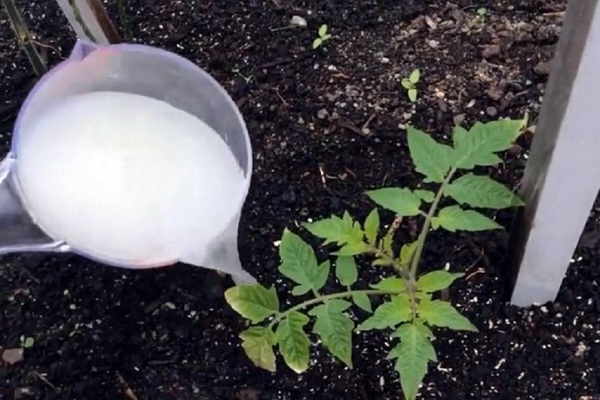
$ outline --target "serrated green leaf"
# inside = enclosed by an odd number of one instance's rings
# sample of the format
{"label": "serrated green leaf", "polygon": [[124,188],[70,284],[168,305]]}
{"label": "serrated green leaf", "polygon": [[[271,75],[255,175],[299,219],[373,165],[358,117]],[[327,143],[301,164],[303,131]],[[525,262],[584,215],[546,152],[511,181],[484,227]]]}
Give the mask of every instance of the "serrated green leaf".
{"label": "serrated green leaf", "polygon": [[380,189],[368,191],[366,193],[374,202],[387,209],[395,212],[399,216],[414,216],[420,213],[421,199],[410,190],[405,188],[399,188],[389,187]]}
{"label": "serrated green leaf", "polygon": [[382,239],[379,244],[379,249],[386,253],[389,257],[393,257],[394,256],[393,247],[392,248],[393,242],[393,234],[389,231]]}
{"label": "serrated green leaf", "polygon": [[[407,137],[410,155],[417,171],[425,176],[424,182],[433,182],[442,183],[453,162],[453,151],[451,147],[437,142],[429,135],[424,132],[414,128],[411,126],[407,126]],[[431,195],[431,201],[433,201],[433,193],[429,192]]]}
{"label": "serrated green leaf", "polygon": [[377,209],[375,207],[369,214],[365,220],[364,225],[364,232],[367,239],[368,243],[372,245],[376,245],[378,233],[380,225],[380,219],[379,214]]}
{"label": "serrated green leaf", "polygon": [[[421,334],[430,339],[434,339],[435,337],[434,333],[426,326],[425,326],[423,321],[418,318],[413,321],[414,322],[409,322],[405,324],[400,326],[397,330],[392,333],[391,336],[392,338],[399,337],[403,330],[403,326],[406,325],[411,324],[416,326],[419,330]],[[436,360],[431,360],[434,361]]]}
{"label": "serrated green leaf", "polygon": [[408,90],[414,88],[414,84],[408,79],[407,78],[403,78],[401,81],[401,85],[404,86],[402,87]]}
{"label": "serrated green leaf", "polygon": [[458,204],[441,209],[436,217],[432,218],[431,224],[434,229],[436,229],[440,226],[451,232],[460,231],[478,231],[499,229],[503,229],[503,227],[489,218],[473,210],[463,210]]}
{"label": "serrated green leaf", "polygon": [[465,317],[460,314],[450,303],[440,300],[435,300],[431,301],[423,301],[419,303],[417,311],[420,317],[430,325],[440,327],[446,327],[455,330],[461,330],[477,332],[477,328]]}
{"label": "serrated green leaf", "polygon": [[414,69],[409,76],[409,81],[414,84],[418,83],[420,79],[420,70],[418,69]]}
{"label": "serrated green leaf", "polygon": [[372,313],[372,306],[371,301],[368,295],[364,293],[360,292],[353,294],[352,299],[355,304],[360,308],[365,311]]}
{"label": "serrated green leaf", "polygon": [[401,323],[410,320],[412,313],[409,296],[405,295],[399,295],[397,296],[391,296],[390,301],[384,303],[377,308],[371,317],[362,322],[357,328],[357,330],[364,331],[368,330],[392,328]]}
{"label": "serrated green leaf", "polygon": [[425,202],[429,203],[433,202],[435,197],[435,193],[428,190],[424,190],[419,189],[415,190],[414,189],[414,194],[418,196],[420,198]]}
{"label": "serrated green leaf", "polygon": [[418,279],[416,285],[419,290],[425,292],[430,293],[448,288],[455,280],[464,276],[464,273],[451,273],[447,271],[443,270],[436,270],[423,275]]}
{"label": "serrated green leaf", "polygon": [[401,341],[389,354],[388,358],[397,358],[395,369],[399,372],[401,385],[404,395],[406,399],[415,400],[418,393],[419,387],[427,372],[429,360],[436,361],[437,359],[434,349],[429,339],[419,327],[418,325],[410,324],[404,324],[396,331]]}
{"label": "serrated green leaf", "polygon": [[314,326],[314,330],[319,336],[324,346],[336,357],[350,367],[352,367],[352,332],[354,328],[354,322],[346,315],[342,313],[351,306],[351,303],[338,299],[333,299],[313,308],[308,314],[317,317]]}
{"label": "serrated green leaf", "polygon": [[324,24],[320,26],[318,33],[320,37],[322,37],[326,35],[328,31],[328,26],[325,24]]}
{"label": "serrated green leaf", "polygon": [[362,254],[366,252],[370,251],[370,247],[366,243],[362,242],[356,243],[348,243],[343,246],[337,251],[331,254],[339,256],[352,256]]}
{"label": "serrated green leaf", "polygon": [[400,262],[402,266],[408,266],[410,263],[416,250],[418,243],[417,241],[411,243],[405,244],[401,247],[400,254]]}
{"label": "serrated green leaf", "polygon": [[291,294],[294,296],[300,296],[304,295],[310,291],[311,289],[311,287],[309,286],[303,285],[300,285],[296,286],[292,289]]}
{"label": "serrated green leaf", "polygon": [[303,373],[308,367],[310,341],[303,327],[309,322],[309,318],[305,315],[297,311],[292,311],[278,324],[276,332],[277,343],[279,343],[279,350],[288,366],[297,373]]}
{"label": "serrated green leaf", "polygon": [[259,284],[241,285],[233,287],[227,290],[224,295],[226,300],[232,308],[242,316],[248,319],[254,323],[258,323],[279,311],[279,301],[276,290],[273,287],[268,289]]}
{"label": "serrated green leaf", "polygon": [[320,290],[326,282],[329,271],[329,263],[324,263],[319,266],[313,249],[297,235],[286,229],[284,232],[279,248],[279,253],[282,263],[278,268],[281,274],[298,284],[309,287],[315,291]]}
{"label": "serrated green leaf", "polygon": [[381,290],[386,291],[395,291],[400,292],[406,289],[406,284],[404,280],[400,278],[395,277],[383,278],[380,282],[370,285],[372,288]]}
{"label": "serrated green leaf", "polygon": [[453,166],[457,168],[466,169],[473,169],[476,165],[484,166],[497,165],[501,160],[495,153],[509,149],[521,133],[524,121],[522,120],[510,120],[506,119],[484,123],[478,122],[467,132],[463,128],[455,129],[453,138],[454,144],[455,157]]}
{"label": "serrated green leaf", "polygon": [[502,209],[510,207],[523,206],[524,202],[516,195],[503,185],[487,176],[480,176],[469,173],[455,180],[445,188],[444,195],[449,196],[461,204],[467,204],[473,207],[489,208],[496,209]]}
{"label": "serrated green leaf", "polygon": [[335,272],[336,276],[342,286],[350,286],[354,284],[357,280],[358,274],[358,269],[354,257],[350,256],[341,256],[337,258],[337,259]]}
{"label": "serrated green leaf", "polygon": [[272,330],[259,326],[254,326],[240,333],[240,338],[243,340],[241,345],[249,359],[257,366],[272,372],[276,372],[276,358],[273,349],[273,345],[276,344],[276,337]]}
{"label": "serrated green leaf", "polygon": [[410,89],[408,89],[408,97],[411,102],[416,102],[418,93],[416,89],[412,88]]}
{"label": "serrated green leaf", "polygon": [[302,224],[313,235],[325,240],[324,244],[335,243],[339,245],[343,245],[349,242],[361,242],[364,235],[359,223],[355,222],[352,218],[349,213],[345,212],[342,218],[335,216],[310,223]]}

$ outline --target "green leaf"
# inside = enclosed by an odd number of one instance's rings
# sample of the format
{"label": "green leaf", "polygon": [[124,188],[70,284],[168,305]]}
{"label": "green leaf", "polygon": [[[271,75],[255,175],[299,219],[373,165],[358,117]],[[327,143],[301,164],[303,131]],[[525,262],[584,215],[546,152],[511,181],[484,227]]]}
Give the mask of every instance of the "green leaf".
{"label": "green leaf", "polygon": [[455,154],[454,167],[464,169],[473,169],[476,165],[484,166],[497,165],[501,160],[495,153],[509,149],[521,133],[524,125],[524,120],[510,120],[506,119],[485,123],[477,122],[468,132],[462,128],[455,128],[453,137]]}
{"label": "green leaf", "polygon": [[348,366],[352,368],[352,332],[354,328],[354,322],[346,315],[342,313],[352,305],[349,302],[337,299],[332,299],[312,309],[309,314],[317,317],[314,327],[314,331],[318,334],[324,346],[328,348],[330,352]]}
{"label": "green leaf", "polygon": [[409,76],[409,81],[414,84],[418,83],[420,79],[420,70],[418,69],[414,69]]}
{"label": "green leaf", "polygon": [[341,256],[337,258],[335,274],[341,285],[346,286],[350,286],[354,284],[357,280],[358,274],[358,269],[354,257],[350,256]]}
{"label": "green leaf", "polygon": [[226,300],[232,308],[242,316],[248,319],[254,323],[258,323],[279,311],[279,300],[275,288],[268,289],[259,284],[243,285],[233,287],[227,290],[224,295]]}
{"label": "green leaf", "polygon": [[410,89],[408,89],[408,97],[410,101],[414,103],[417,99],[417,95],[418,93],[416,89],[412,88]]}
{"label": "green leaf", "polygon": [[378,289],[384,291],[395,291],[400,292],[406,289],[406,284],[404,280],[400,278],[394,277],[388,277],[390,278],[385,278],[376,284],[369,285],[373,288]]}
{"label": "green leaf", "polygon": [[293,288],[291,292],[293,296],[301,296],[311,291],[311,287],[310,286],[302,285],[298,285]]}
{"label": "green leaf", "polygon": [[367,217],[364,224],[364,230],[368,243],[372,245],[376,245],[377,238],[380,225],[380,219],[379,214],[377,209],[375,207],[370,213]]}
{"label": "green leaf", "polygon": [[324,35],[323,34],[322,40],[324,41],[329,40],[332,36],[332,35],[328,33]]}
{"label": "green leaf", "polygon": [[[437,142],[429,135],[408,125],[407,130],[407,137],[410,155],[417,171],[425,176],[425,182],[434,182],[439,183],[443,182],[449,170],[452,163],[452,147]],[[433,202],[434,194],[430,192],[431,194],[431,200]]]}
{"label": "green leaf", "polygon": [[362,254],[366,252],[370,251],[370,247],[366,243],[362,242],[356,243],[349,243],[345,245],[337,251],[331,254],[339,256],[352,256]]}
{"label": "green leaf", "polygon": [[409,265],[416,250],[418,242],[416,241],[411,243],[405,244],[403,245],[400,251],[400,262],[402,266],[406,266]]}
{"label": "green leaf", "polygon": [[424,292],[430,293],[448,288],[455,280],[464,276],[464,273],[451,273],[444,270],[436,270],[423,275],[418,279],[416,284],[418,289]]}
{"label": "green leaf", "polygon": [[500,209],[517,206],[523,206],[524,202],[516,195],[503,185],[487,176],[480,176],[469,173],[455,180],[445,188],[444,194],[451,197],[461,204],[467,204],[473,207]]}
{"label": "green leaf", "polygon": [[379,249],[385,252],[388,256],[393,257],[394,254],[392,244],[393,246],[393,236],[392,232],[388,232],[382,239],[379,245]]}
{"label": "green leaf", "polygon": [[457,205],[453,205],[444,208],[440,210],[437,216],[432,218],[431,223],[433,228],[436,229],[440,226],[447,230],[452,232],[459,231],[479,231],[486,230],[503,229],[503,227],[494,221],[483,215],[473,210],[463,210]]}
{"label": "green leaf", "polygon": [[259,326],[253,326],[241,333],[242,345],[241,345],[249,359],[257,366],[272,372],[276,372],[276,358],[273,349],[273,345],[276,344],[276,337],[272,330]]}
{"label": "green leaf", "polygon": [[325,240],[324,244],[335,243],[339,245],[343,245],[350,242],[352,243],[361,242],[364,235],[360,226],[360,224],[354,222],[351,216],[346,212],[342,218],[335,216],[310,223],[304,224],[304,227],[312,234],[320,238]]}
{"label": "green leaf", "polygon": [[313,42],[312,47],[314,49],[316,49],[322,45],[322,39],[320,38],[315,38]]}
{"label": "green leaf", "polygon": [[312,290],[317,291],[322,288],[326,281],[329,273],[329,264],[325,263],[319,266],[313,249],[297,235],[286,229],[284,232],[279,249],[279,253],[282,263],[279,267],[279,271],[285,276],[295,282],[301,285],[310,287]]}
{"label": "green leaf", "polygon": [[325,24],[324,24],[320,26],[318,33],[320,37],[322,37],[326,35],[328,31],[328,26]]}
{"label": "green leaf", "polygon": [[[423,321],[421,319],[417,318],[412,322],[410,322],[400,326],[397,330],[392,333],[391,336],[393,338],[400,337],[404,328],[402,327],[405,325],[410,324],[414,325],[420,330],[423,335],[430,339],[434,339],[435,337],[434,333],[426,326],[425,326]],[[434,361],[436,360],[431,360]]]}
{"label": "green leaf", "polygon": [[401,81],[401,85],[404,86],[402,87],[408,90],[414,88],[414,84],[408,79],[407,78],[403,78]]}
{"label": "green leaf", "polygon": [[423,190],[417,189],[418,190],[414,190],[414,194],[418,196],[420,198],[425,202],[429,203],[433,202],[435,197],[435,193],[427,190]]}
{"label": "green leaf", "polygon": [[395,369],[399,372],[401,385],[405,398],[411,400],[415,399],[418,393],[419,387],[427,372],[429,361],[436,361],[437,357],[434,349],[426,333],[417,325],[408,323],[401,326],[396,332],[401,341],[390,353],[388,357],[389,359],[397,358]]}
{"label": "green leaf", "polygon": [[370,299],[368,295],[364,293],[360,292],[353,294],[352,298],[354,303],[360,308],[367,312],[372,313],[372,307]]}
{"label": "green leaf", "polygon": [[450,303],[440,300],[435,300],[431,301],[423,301],[418,304],[418,315],[430,325],[440,327],[446,327],[455,330],[461,330],[477,332],[477,328],[465,317],[460,314]]}
{"label": "green leaf", "polygon": [[414,216],[419,214],[421,203],[421,199],[410,190],[405,188],[396,188],[391,187],[368,191],[366,193],[374,202],[387,209],[395,212],[399,216]]}
{"label": "green leaf", "polygon": [[410,300],[407,295],[400,295],[398,296],[392,296],[389,302],[384,303],[377,308],[371,317],[367,319],[360,324],[357,329],[363,331],[377,329],[383,329],[393,327],[410,319],[412,315]]}
{"label": "green leaf", "polygon": [[279,343],[279,350],[288,366],[297,373],[302,373],[308,368],[309,358],[309,353],[310,341],[304,330],[304,326],[309,322],[309,318],[305,315],[297,311],[291,311],[278,325],[276,332],[277,343]]}

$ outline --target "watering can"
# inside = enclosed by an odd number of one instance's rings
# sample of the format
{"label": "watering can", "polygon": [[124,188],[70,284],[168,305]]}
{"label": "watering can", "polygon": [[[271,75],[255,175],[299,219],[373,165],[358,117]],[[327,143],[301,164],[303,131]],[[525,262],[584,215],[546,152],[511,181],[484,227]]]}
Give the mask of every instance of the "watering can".
{"label": "watering can", "polygon": [[[109,266],[134,269],[153,268],[171,265],[180,262],[211,269],[231,275],[235,283],[254,283],[256,279],[242,268],[238,251],[238,228],[242,210],[249,188],[252,169],[252,152],[248,133],[242,117],[235,104],[223,88],[210,75],[188,60],[168,51],[145,45],[128,44],[99,45],[78,39],[68,58],[49,71],[41,78],[28,95],[19,112],[14,128],[10,151],[0,163],[0,254],[26,252],[73,253]],[[24,154],[19,145],[30,133],[41,115],[55,104],[94,92],[116,92],[142,96],[161,101],[199,119],[213,130],[226,145],[241,172],[241,178],[235,190],[223,194],[232,199],[225,210],[221,210],[227,218],[225,226],[213,226],[211,234],[175,256],[171,255],[163,259],[151,256],[125,259],[76,245],[40,224],[34,210],[30,206],[19,173],[19,152],[21,152],[21,168],[24,164]],[[176,136],[178,125],[174,124],[171,134]],[[102,204],[86,204],[95,206],[102,211]],[[84,197],[89,201],[94,201],[94,195]],[[68,174],[60,179],[69,179]]]}

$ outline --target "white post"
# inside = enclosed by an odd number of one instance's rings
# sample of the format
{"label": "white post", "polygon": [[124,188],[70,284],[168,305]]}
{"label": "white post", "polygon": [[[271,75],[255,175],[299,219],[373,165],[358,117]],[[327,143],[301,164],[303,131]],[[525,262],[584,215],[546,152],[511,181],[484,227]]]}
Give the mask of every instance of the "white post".
{"label": "white post", "polygon": [[521,193],[528,204],[517,219],[512,234],[513,266],[517,268],[511,302],[515,305],[524,307],[555,300],[582,232],[600,188],[600,11],[599,0],[575,0],[569,2],[550,77],[523,182]]}

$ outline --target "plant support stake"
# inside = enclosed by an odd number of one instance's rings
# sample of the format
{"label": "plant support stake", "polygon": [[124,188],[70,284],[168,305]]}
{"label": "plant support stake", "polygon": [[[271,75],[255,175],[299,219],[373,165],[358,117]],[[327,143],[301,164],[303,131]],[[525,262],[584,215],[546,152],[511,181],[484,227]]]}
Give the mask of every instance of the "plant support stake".
{"label": "plant support stake", "polygon": [[16,7],[13,0],[2,0],[2,3],[7,13],[13,29],[24,51],[27,55],[36,75],[41,76],[48,70],[45,62],[39,53],[32,38],[31,34],[22,18],[21,14]]}
{"label": "plant support stake", "polygon": [[104,45],[121,42],[120,36],[117,31],[100,0],[56,0],[76,34],[78,38]]}
{"label": "plant support stake", "polygon": [[600,151],[600,137],[598,130],[600,115],[597,110],[600,90],[600,75],[597,70],[600,63],[600,9],[599,0],[584,0],[568,2],[563,28],[554,59],[554,63],[531,149],[531,155],[524,174],[521,193],[527,205],[516,221],[512,231],[513,267],[514,286],[511,300],[513,304],[524,307],[555,300],[600,188],[600,167],[597,162]]}

